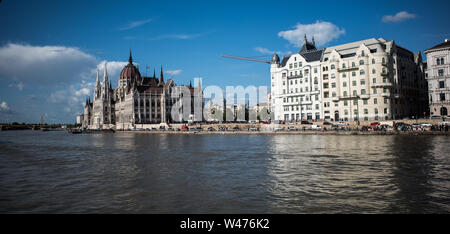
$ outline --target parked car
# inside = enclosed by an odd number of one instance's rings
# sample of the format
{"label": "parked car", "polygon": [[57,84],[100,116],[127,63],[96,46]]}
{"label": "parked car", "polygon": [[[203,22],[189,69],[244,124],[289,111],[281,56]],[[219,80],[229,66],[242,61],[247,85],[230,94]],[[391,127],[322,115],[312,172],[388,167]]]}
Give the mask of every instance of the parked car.
{"label": "parked car", "polygon": [[211,132],[213,131],[217,131],[214,129],[216,128],[210,127],[206,130]]}
{"label": "parked car", "polygon": [[442,119],[442,117],[440,116],[431,116],[431,119]]}
{"label": "parked car", "polygon": [[342,130],[342,127],[337,125],[332,125],[331,128],[331,130],[336,130],[334,131],[341,130]]}
{"label": "parked car", "polygon": [[267,121],[264,121],[263,124],[271,124]]}
{"label": "parked car", "polygon": [[171,128],[166,129],[169,131],[174,131],[174,129],[170,127]]}
{"label": "parked car", "polygon": [[343,126],[347,126],[350,124],[343,122],[339,122],[335,124],[338,125]]}
{"label": "parked car", "polygon": [[301,124],[309,124],[307,125],[312,124],[311,122],[303,120],[302,122],[301,120]]}
{"label": "parked car", "polygon": [[332,125],[332,123],[326,121],[322,124],[325,125]]}
{"label": "parked car", "polygon": [[258,128],[254,127],[250,127],[249,130],[250,131],[259,131]]}
{"label": "parked car", "polygon": [[203,131],[203,128],[199,127],[197,127],[196,130],[199,131]]}
{"label": "parked car", "polygon": [[288,126],[288,131],[297,131],[299,130],[295,127],[294,126],[290,126],[289,128]]}
{"label": "parked car", "polygon": [[284,129],[284,127],[276,127],[275,126],[274,131],[283,131]]}
{"label": "parked car", "polygon": [[240,128],[237,126],[235,126],[235,128],[234,126],[232,130],[235,131],[240,131]]}
{"label": "parked car", "polygon": [[438,125],[441,126],[450,126],[450,122],[439,122]]}
{"label": "parked car", "polygon": [[428,123],[421,123],[420,125],[423,127],[432,127],[432,124]]}
{"label": "parked car", "polygon": [[374,122],[369,125],[374,126],[380,125],[379,124],[379,122]]}
{"label": "parked car", "polygon": [[181,130],[184,131],[188,131],[189,130],[187,126],[183,125],[182,127],[181,125]]}
{"label": "parked car", "polygon": [[311,129],[314,130],[322,130],[322,127],[318,125],[311,125]]}
{"label": "parked car", "polygon": [[219,131],[227,131],[227,128],[223,127],[219,127]]}

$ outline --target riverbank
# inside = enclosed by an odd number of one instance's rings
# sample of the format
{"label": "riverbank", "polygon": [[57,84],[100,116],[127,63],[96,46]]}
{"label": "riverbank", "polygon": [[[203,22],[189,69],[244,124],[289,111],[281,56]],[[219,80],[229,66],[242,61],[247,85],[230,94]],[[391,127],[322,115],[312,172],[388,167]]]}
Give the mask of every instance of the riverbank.
{"label": "riverbank", "polygon": [[380,131],[363,132],[361,131],[116,131],[116,133],[127,133],[150,134],[165,134],[188,135],[417,135],[450,135],[450,130],[449,132],[441,131],[402,131],[386,131],[388,132]]}

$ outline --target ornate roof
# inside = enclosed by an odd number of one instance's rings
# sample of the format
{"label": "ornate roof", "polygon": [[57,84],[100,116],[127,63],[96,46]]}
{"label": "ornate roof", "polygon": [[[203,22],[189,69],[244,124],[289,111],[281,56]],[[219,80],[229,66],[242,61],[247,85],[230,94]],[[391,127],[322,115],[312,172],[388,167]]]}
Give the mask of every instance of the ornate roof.
{"label": "ornate roof", "polygon": [[138,69],[133,65],[132,58],[131,49],[130,52],[129,62],[123,69],[120,74],[119,80],[120,79],[130,79],[132,83],[133,83],[135,79],[141,79],[141,75]]}

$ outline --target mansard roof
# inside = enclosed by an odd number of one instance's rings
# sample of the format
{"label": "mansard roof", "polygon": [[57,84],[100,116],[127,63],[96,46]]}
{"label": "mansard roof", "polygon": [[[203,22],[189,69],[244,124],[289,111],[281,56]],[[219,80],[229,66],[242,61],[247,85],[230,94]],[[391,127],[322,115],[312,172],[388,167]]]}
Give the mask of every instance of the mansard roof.
{"label": "mansard roof", "polygon": [[433,47],[426,50],[425,51],[431,50],[438,49],[450,48],[450,41],[448,40],[446,40],[446,41],[437,45],[433,46]]}
{"label": "mansard roof", "polygon": [[322,57],[322,55],[325,49],[318,50],[316,49],[312,51],[302,52],[299,54],[303,57],[304,57],[307,62],[320,61]]}

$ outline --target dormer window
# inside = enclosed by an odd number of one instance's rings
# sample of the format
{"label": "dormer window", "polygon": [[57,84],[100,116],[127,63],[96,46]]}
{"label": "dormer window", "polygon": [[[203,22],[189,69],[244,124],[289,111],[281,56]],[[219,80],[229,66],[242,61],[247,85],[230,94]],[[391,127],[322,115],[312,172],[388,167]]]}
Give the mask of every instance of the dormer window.
{"label": "dormer window", "polygon": [[362,51],[361,52],[361,56],[365,56],[365,54],[364,50]]}

